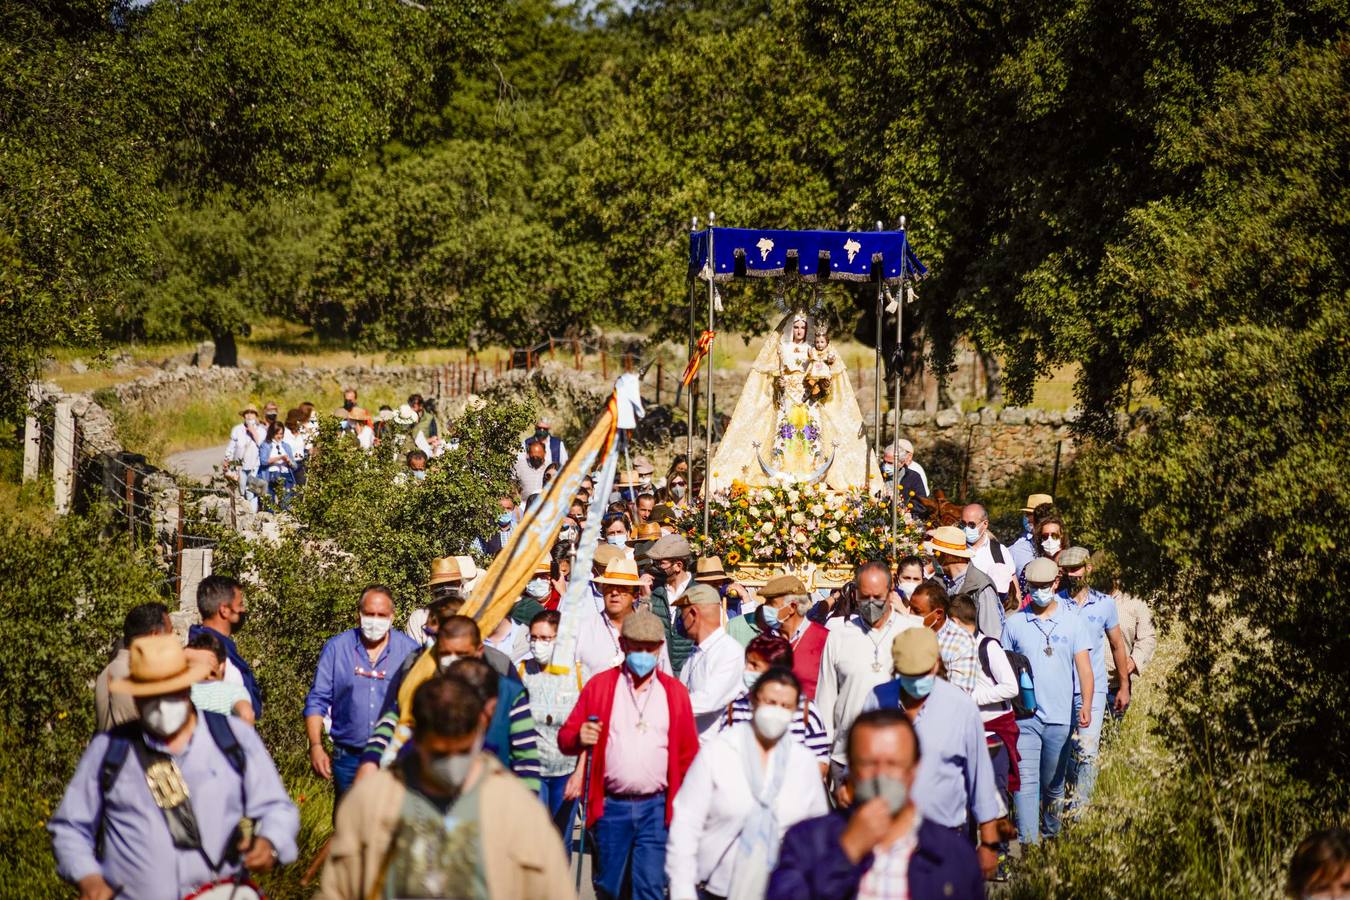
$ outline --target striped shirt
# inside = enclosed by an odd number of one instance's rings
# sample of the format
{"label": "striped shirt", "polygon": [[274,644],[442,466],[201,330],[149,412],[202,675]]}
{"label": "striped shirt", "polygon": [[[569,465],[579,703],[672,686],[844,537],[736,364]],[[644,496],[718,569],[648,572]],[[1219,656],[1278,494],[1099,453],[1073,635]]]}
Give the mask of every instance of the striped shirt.
{"label": "striped shirt", "polygon": [[522,690],[513,703],[509,713],[510,770],[524,782],[531,791],[537,792],[540,787],[542,765],[528,690]]}
{"label": "striped shirt", "polygon": [[240,683],[221,681],[202,681],[191,686],[191,701],[198,709],[225,715],[233,715],[235,705],[242,700],[251,704],[251,699],[246,688]]}
{"label": "striped shirt", "polygon": [[[804,697],[799,699],[798,713],[793,717],[788,733],[813,754],[820,763],[828,763],[831,743],[822,721],[814,706]],[[744,722],[751,722],[753,715],[748,692],[735,699],[720,718],[720,730],[724,731],[736,724]]]}

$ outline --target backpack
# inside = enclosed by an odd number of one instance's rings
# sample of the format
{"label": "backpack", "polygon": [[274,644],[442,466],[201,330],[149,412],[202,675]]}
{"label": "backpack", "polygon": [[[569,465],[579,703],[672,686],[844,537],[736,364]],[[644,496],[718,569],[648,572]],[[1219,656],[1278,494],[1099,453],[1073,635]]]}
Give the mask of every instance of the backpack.
{"label": "backpack", "polygon": [[[121,725],[109,732],[110,740],[100,765],[98,780],[100,807],[96,841],[96,858],[102,860],[104,848],[104,818],[102,814],[102,806],[133,746],[133,741],[141,741],[142,731],[139,721],[133,721]],[[225,756],[231,767],[243,779],[246,768],[246,757],[242,747],[229,724],[228,717],[214,712],[198,710],[217,746]]]}
{"label": "backpack", "polygon": [[[1005,648],[1004,652],[1009,662],[1019,689],[1010,702],[1016,719],[1025,719],[1033,717],[1037,708],[1034,689],[1034,676],[1029,661],[1025,655]],[[992,637],[986,636],[978,645],[978,654],[981,665],[986,675],[991,681],[995,680],[990,665],[987,647],[989,642],[997,640]]]}

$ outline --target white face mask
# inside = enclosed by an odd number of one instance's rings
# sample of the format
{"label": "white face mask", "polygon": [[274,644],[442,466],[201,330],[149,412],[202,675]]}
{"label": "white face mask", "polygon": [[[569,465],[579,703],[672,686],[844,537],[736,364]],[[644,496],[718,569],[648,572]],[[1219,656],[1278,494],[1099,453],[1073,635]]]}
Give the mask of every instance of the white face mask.
{"label": "white face mask", "polygon": [[166,738],[177,732],[187,721],[192,704],[188,698],[169,696],[148,699],[141,707],[141,718],[145,728],[157,737]]}
{"label": "white face mask", "polygon": [[381,641],[391,629],[392,619],[378,616],[371,616],[361,615],[360,620],[360,627],[362,635],[367,641]]}
{"label": "white face mask", "polygon": [[441,786],[457,792],[462,788],[469,774],[475,758],[481,750],[481,737],[473,749],[465,753],[451,754],[433,757],[428,763],[429,775]]}
{"label": "white face mask", "polygon": [[611,545],[617,547],[626,547],[626,539],[624,535],[620,534],[606,535],[606,542]]}
{"label": "white face mask", "polygon": [[1062,546],[1060,539],[1057,537],[1050,537],[1042,540],[1042,547],[1046,554],[1053,555],[1059,552]]}
{"label": "white face mask", "polygon": [[545,578],[535,578],[528,582],[525,588],[525,595],[534,599],[541,599],[547,596],[550,592],[550,588],[549,581]]}
{"label": "white face mask", "polygon": [[743,673],[743,682],[747,691],[751,691],[763,673],[758,671],[746,669]]}
{"label": "white face mask", "polygon": [[896,586],[899,592],[904,598],[909,599],[921,582],[919,581],[910,581],[903,580],[897,581]]}
{"label": "white face mask", "polygon": [[672,497],[678,500],[684,497],[686,490],[685,485],[673,485],[670,489],[670,493]]}
{"label": "white face mask", "polygon": [[551,659],[554,646],[554,641],[549,639],[531,639],[529,643],[531,652],[538,664],[542,667],[547,665]]}
{"label": "white face mask", "polygon": [[775,742],[787,731],[792,719],[793,711],[780,706],[761,704],[754,711],[752,718],[752,726],[761,737],[770,742]]}

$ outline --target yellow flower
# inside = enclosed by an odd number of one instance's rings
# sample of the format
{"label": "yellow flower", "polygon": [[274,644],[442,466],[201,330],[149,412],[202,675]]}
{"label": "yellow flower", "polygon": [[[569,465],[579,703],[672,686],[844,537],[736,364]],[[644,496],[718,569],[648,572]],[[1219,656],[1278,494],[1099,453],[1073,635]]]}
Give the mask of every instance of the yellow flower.
{"label": "yellow flower", "polygon": [[741,559],[740,555],[736,550],[727,551],[725,562],[728,565],[736,565]]}
{"label": "yellow flower", "polygon": [[850,551],[856,550],[858,546],[858,540],[851,535],[845,539],[844,544],[845,548]]}
{"label": "yellow flower", "polygon": [[806,407],[801,404],[793,406],[788,415],[788,422],[793,425],[795,429],[802,430],[808,423],[809,419]]}

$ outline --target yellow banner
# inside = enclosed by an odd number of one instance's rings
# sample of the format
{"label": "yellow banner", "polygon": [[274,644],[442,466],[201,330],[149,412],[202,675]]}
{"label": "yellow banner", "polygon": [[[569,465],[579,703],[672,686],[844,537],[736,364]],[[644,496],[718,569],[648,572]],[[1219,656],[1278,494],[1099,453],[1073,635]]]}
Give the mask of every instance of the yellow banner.
{"label": "yellow banner", "polygon": [[562,521],[583,480],[612,447],[617,427],[617,397],[612,395],[594,426],[533,506],[526,511],[523,519],[477,584],[461,613],[477,620],[483,636],[491,635],[521,596],[538,562],[550,552]]}

